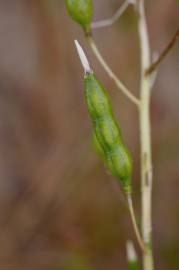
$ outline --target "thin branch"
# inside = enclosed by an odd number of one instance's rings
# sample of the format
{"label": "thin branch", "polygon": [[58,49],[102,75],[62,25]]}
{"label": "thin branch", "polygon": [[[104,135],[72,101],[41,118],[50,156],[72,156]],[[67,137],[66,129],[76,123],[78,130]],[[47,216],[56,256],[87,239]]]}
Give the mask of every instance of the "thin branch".
{"label": "thin branch", "polygon": [[95,22],[93,22],[91,26],[93,28],[91,29],[102,28],[108,26],[110,26],[116,22],[123,14],[126,10],[130,4],[134,4],[135,2],[135,0],[126,0],[115,13],[111,18]]}
{"label": "thin branch", "polygon": [[136,237],[139,244],[139,245],[144,253],[146,253],[146,251],[147,251],[144,243],[140,233],[139,230],[136,220],[136,219],[133,206],[132,198],[130,194],[127,196],[127,200],[130,214],[132,222],[132,223]]}
{"label": "thin branch", "polygon": [[163,60],[170,52],[179,38],[179,29],[175,34],[172,39],[167,46],[160,55],[157,60],[152,63],[150,67],[146,70],[146,75],[148,75],[152,73],[152,72],[156,70],[156,69]]}
{"label": "thin branch", "polygon": [[111,79],[113,79],[119,90],[120,89],[137,107],[139,107],[140,102],[139,99],[134,96],[120,80],[113,72],[104,59],[96,45],[94,40],[93,39],[93,38],[88,36],[87,39],[89,43],[94,54],[104,69]]}

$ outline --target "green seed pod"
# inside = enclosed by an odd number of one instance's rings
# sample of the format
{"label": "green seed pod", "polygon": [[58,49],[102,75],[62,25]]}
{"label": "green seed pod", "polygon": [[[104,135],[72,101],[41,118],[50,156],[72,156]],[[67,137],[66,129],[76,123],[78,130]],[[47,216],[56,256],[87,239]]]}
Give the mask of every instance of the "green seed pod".
{"label": "green seed pod", "polygon": [[86,33],[88,34],[90,31],[90,25],[92,20],[93,12],[93,4],[92,0],[65,0],[66,2],[66,6],[69,13],[73,20],[80,24],[83,28]]}
{"label": "green seed pod", "polygon": [[94,140],[97,151],[103,159],[112,174],[116,176],[121,182],[125,192],[127,194],[131,193],[132,161],[131,156],[127,148],[124,144],[122,138],[121,132],[118,124],[115,118],[113,113],[110,99],[108,93],[104,87],[97,79],[93,73],[90,67],[87,59],[85,54],[83,50],[77,41],[75,41],[75,45],[76,45],[79,56],[85,71],[85,96],[89,114],[92,120],[94,136],[93,140]]}
{"label": "green seed pod", "polygon": [[92,121],[95,137],[97,147],[98,151],[104,158],[106,164],[113,175],[117,176],[120,180],[126,193],[130,193],[131,191],[132,162],[131,156],[128,150],[124,144],[122,139],[121,132],[118,125],[113,113],[110,100],[107,92],[105,89],[97,79],[93,73],[87,73],[85,76],[85,93],[86,101],[89,113]]}

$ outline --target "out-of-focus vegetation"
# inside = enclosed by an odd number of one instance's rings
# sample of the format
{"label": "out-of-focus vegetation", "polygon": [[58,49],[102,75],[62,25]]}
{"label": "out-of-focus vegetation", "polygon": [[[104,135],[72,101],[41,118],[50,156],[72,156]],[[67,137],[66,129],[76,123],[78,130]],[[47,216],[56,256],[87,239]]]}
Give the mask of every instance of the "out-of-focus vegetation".
{"label": "out-of-focus vegetation", "polygon": [[[102,164],[93,151],[91,141],[90,123],[84,102],[82,72],[74,47],[73,40],[78,38],[88,54],[89,58],[99,77],[110,91],[115,111],[121,122],[125,137],[134,157],[134,180],[135,204],[138,214],[140,197],[139,182],[139,150],[137,116],[136,110],[120,92],[116,90],[115,86],[101,69],[86,43],[81,29],[68,18],[63,0],[0,0],[0,211],[0,269],[7,270],[35,269],[84,270],[108,270],[127,269],[125,254],[125,243],[128,238],[135,239],[122,194],[114,178],[107,174]],[[179,45],[177,45],[162,64],[155,87],[151,106],[154,168],[154,205],[153,209],[155,258],[157,270],[165,270],[178,269],[179,265],[178,253],[179,249],[179,165],[179,111],[178,107],[179,93],[178,89]],[[95,31],[94,36],[103,54],[114,70],[137,96],[139,79],[138,60],[139,55],[136,27],[136,19],[130,7],[123,17],[112,27]],[[179,7],[176,1],[168,0],[148,1],[147,10],[151,45],[154,50],[162,50],[178,28],[179,21],[178,17]],[[105,18],[113,14],[123,1],[94,0],[95,10],[95,20]]]}

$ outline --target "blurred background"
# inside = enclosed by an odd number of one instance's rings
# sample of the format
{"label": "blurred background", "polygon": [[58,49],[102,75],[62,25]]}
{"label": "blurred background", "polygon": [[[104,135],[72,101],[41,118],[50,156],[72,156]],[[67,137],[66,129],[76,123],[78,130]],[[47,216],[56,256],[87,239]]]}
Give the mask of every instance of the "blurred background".
{"label": "blurred background", "polygon": [[[83,71],[75,50],[73,40],[77,38],[85,49],[92,65],[101,80],[109,90],[112,97],[113,106],[122,128],[125,140],[132,152],[134,159],[134,199],[137,217],[140,217],[140,191],[138,115],[136,109],[115,86],[102,69],[94,57],[79,26],[72,22],[66,13],[64,0],[0,0],[0,269],[7,270],[35,269],[42,270],[108,270],[127,269],[125,246],[127,239],[133,239],[140,256],[122,193],[116,181],[106,170],[94,152],[91,141],[91,128],[83,94]],[[153,209],[154,245],[156,268],[164,270],[179,269],[179,158],[179,81],[178,77],[179,63],[179,44],[177,44],[170,54],[161,65],[153,92],[151,108],[153,147],[154,175]],[[133,8],[131,6],[114,26],[94,31],[94,37],[103,55],[113,69],[137,97],[139,93],[139,55],[136,19]],[[167,44],[178,28],[179,22],[179,6],[175,0],[165,0],[151,1],[147,0],[147,13],[152,51],[161,51]],[[94,0],[95,11],[94,20],[109,18],[124,1],[118,0]]]}

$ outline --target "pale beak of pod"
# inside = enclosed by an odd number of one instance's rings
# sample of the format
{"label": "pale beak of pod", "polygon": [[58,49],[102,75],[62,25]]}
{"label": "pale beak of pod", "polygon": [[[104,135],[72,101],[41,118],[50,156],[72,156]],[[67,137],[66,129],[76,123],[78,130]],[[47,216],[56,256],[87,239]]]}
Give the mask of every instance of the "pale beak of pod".
{"label": "pale beak of pod", "polygon": [[75,44],[80,60],[82,65],[84,69],[85,75],[93,73],[92,69],[90,67],[89,62],[82,48],[77,40],[73,41],[75,42]]}

